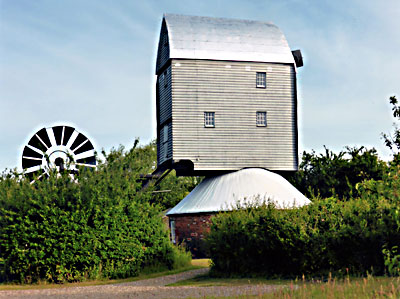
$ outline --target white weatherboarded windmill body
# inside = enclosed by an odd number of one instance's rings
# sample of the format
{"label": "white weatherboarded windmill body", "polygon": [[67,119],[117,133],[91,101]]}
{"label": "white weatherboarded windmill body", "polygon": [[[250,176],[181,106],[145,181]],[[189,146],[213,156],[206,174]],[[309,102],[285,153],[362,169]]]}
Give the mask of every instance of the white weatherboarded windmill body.
{"label": "white weatherboarded windmill body", "polygon": [[158,175],[175,168],[177,175],[203,175],[208,177],[180,203],[168,213],[173,240],[178,242],[201,238],[210,215],[223,209],[222,204],[230,204],[240,197],[267,197],[273,199],[278,207],[285,203],[292,207],[293,199],[298,207],[310,202],[277,173],[298,171],[298,143],[296,78],[297,68],[303,65],[301,51],[291,51],[283,34],[277,26],[268,22],[165,14],[162,21],[156,64],[157,153],[158,167],[154,174]]}
{"label": "white weatherboarded windmill body", "polygon": [[158,168],[176,168],[178,175],[205,175],[238,170],[248,167],[260,167],[275,171],[296,171],[298,167],[298,153],[296,73],[296,68],[302,65],[300,50],[292,53],[284,36],[277,26],[271,23],[242,20],[175,15],[165,14],[162,23],[156,66],[157,84],[156,91],[158,158]]}

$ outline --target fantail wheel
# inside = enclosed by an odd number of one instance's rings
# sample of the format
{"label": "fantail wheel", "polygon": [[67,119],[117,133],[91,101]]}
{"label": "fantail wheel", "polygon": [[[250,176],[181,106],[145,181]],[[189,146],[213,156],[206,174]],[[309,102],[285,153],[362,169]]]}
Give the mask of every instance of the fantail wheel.
{"label": "fantail wheel", "polygon": [[29,177],[32,182],[36,179],[41,179],[48,176],[50,170],[55,169],[58,173],[67,172],[72,176],[78,172],[79,166],[88,167],[96,167],[96,162],[95,153],[93,145],[87,137],[77,131],[73,127],[65,126],[56,126],[48,128],[42,128],[32,137],[24,148],[22,156],[22,167],[25,174]]}

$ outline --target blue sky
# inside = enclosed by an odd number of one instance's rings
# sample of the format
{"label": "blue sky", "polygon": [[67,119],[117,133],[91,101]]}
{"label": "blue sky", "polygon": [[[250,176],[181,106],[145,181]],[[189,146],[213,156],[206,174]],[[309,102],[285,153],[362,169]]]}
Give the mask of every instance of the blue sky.
{"label": "blue sky", "polygon": [[121,144],[129,148],[137,136],[143,145],[155,138],[155,56],[163,12],[172,13],[271,21],[282,29],[292,49],[302,49],[305,65],[298,73],[299,137],[299,151],[322,150],[324,145],[337,152],[347,146],[360,146],[375,147],[382,158],[387,159],[391,156],[380,138],[381,132],[390,132],[393,121],[388,100],[391,95],[400,96],[400,0],[333,1],[267,0],[162,1],[52,0],[0,0],[0,169],[20,167],[22,149],[32,135],[41,128],[61,124],[72,125],[91,139],[97,150],[117,147]]}

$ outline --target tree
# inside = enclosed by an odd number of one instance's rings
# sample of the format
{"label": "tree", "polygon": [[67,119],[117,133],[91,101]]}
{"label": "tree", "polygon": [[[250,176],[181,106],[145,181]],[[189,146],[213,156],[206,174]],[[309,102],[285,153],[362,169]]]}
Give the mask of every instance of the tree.
{"label": "tree", "polygon": [[[398,126],[394,123],[393,125],[394,129],[394,133],[390,133],[388,134],[382,133],[382,137],[386,146],[391,150],[394,156],[392,163],[398,165],[400,164],[400,130]],[[400,106],[396,97],[397,96],[390,96],[389,101],[392,106],[393,117],[398,120],[400,120]]]}
{"label": "tree", "polygon": [[313,150],[311,153],[303,152],[302,159],[299,171],[288,177],[289,181],[304,194],[309,197],[319,196],[323,198],[334,196],[345,199],[359,195],[355,185],[365,180],[373,179],[378,180],[382,179],[387,167],[385,162],[379,160],[376,149],[367,149],[363,147],[346,147],[346,150],[336,154],[325,147],[325,153],[317,154]]}
{"label": "tree", "polygon": [[[103,153],[104,156],[109,168],[113,165],[113,167],[119,167],[123,169],[127,175],[136,174],[138,178],[139,176],[151,173],[157,168],[157,149],[155,140],[144,146],[139,146],[139,140],[135,139],[133,148],[126,152],[122,146],[118,149],[112,149],[108,155]],[[173,207],[183,199],[202,179],[198,177],[177,177],[175,171],[171,171],[158,185],[154,186],[150,183],[150,187],[144,192],[150,195],[150,203],[159,205],[162,210],[165,210]],[[138,188],[141,189],[140,184]]]}

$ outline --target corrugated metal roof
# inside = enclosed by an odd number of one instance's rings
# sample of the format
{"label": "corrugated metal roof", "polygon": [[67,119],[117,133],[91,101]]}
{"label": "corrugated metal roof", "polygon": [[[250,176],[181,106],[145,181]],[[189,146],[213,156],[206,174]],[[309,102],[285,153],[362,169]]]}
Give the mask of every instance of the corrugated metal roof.
{"label": "corrugated metal roof", "polygon": [[188,214],[210,212],[214,212],[230,210],[238,204],[253,202],[256,200],[269,200],[275,204],[277,208],[285,208],[300,207],[308,204],[311,202],[285,179],[279,175],[264,169],[256,168],[249,168],[218,176],[206,178],[188,195],[179,203],[166,214],[169,216],[180,214]]}
{"label": "corrugated metal roof", "polygon": [[234,19],[205,17],[170,14],[165,14],[164,17],[168,31],[170,52],[170,58],[204,59],[221,60],[246,61],[282,63],[295,63],[294,59],[285,37],[277,26],[269,22],[265,22]]}

